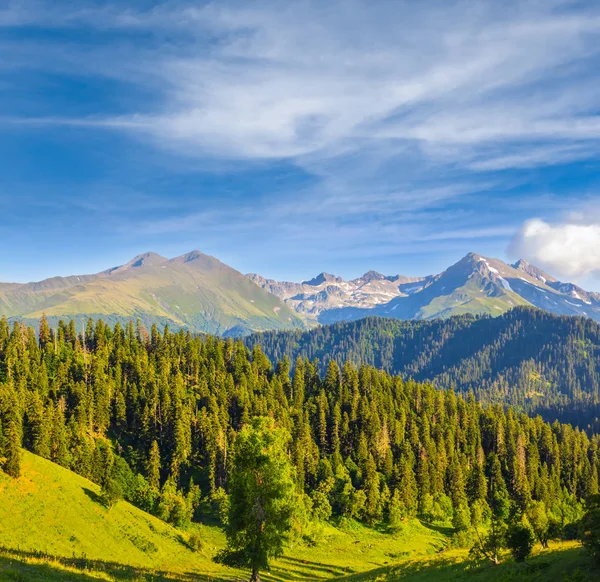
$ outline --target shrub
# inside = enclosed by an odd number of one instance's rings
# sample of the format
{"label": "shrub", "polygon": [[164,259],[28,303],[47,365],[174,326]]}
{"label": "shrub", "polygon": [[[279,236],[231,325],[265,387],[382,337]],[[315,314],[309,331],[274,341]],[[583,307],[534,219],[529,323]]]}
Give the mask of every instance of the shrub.
{"label": "shrub", "polygon": [[532,530],[527,526],[520,524],[509,526],[506,537],[506,544],[516,562],[524,562],[531,554],[535,540]]}
{"label": "shrub", "polygon": [[211,509],[212,513],[218,520],[221,525],[226,525],[228,521],[228,517],[230,505],[229,497],[223,488],[219,487],[214,492],[211,497]]}
{"label": "shrub", "polygon": [[200,534],[196,530],[189,535],[187,543],[188,547],[193,551],[197,552],[201,552],[203,548],[203,542]]}
{"label": "shrub", "polygon": [[110,510],[117,502],[123,498],[123,492],[121,484],[118,480],[113,478],[109,478],[102,487],[101,494],[101,500],[104,505]]}

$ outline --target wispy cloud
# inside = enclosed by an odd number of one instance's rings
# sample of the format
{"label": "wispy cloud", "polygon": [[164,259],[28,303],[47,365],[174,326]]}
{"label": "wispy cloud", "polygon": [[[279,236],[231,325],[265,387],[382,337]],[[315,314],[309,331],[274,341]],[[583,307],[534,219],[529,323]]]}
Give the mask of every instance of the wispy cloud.
{"label": "wispy cloud", "polygon": [[[138,75],[161,96],[152,112],[136,111],[114,118],[71,119],[67,116],[53,116],[36,122],[115,127],[150,135],[158,144],[190,154],[248,158],[296,158],[317,153],[329,157],[373,146],[371,142],[405,140],[433,155],[449,143],[455,146],[455,157],[468,162],[474,146],[493,143],[599,140],[600,121],[595,112],[600,90],[596,76],[600,29],[600,13],[592,7],[584,11],[575,11],[571,2],[525,2],[503,11],[496,2],[419,4],[409,2],[367,3],[353,1],[326,3],[307,2],[277,3],[213,3],[197,6],[184,3],[162,4],[145,11],[121,8],[119,4],[79,6],[73,4],[17,3],[0,15],[2,25],[54,27],[85,26],[106,31],[143,31],[156,35],[156,42],[135,47],[119,36],[112,42],[123,46],[120,62],[110,62],[110,69],[138,67]],[[177,43],[162,36],[168,30],[181,35]],[[106,47],[98,46],[93,60],[101,60]],[[586,148],[581,145],[570,154],[586,156]],[[512,160],[508,155],[502,161],[507,168]]]}

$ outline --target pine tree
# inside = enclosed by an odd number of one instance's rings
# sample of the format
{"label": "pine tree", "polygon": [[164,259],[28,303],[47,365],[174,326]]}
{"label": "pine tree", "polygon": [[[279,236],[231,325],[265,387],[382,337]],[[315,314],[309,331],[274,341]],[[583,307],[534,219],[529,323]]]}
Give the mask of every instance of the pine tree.
{"label": "pine tree", "polygon": [[4,435],[4,447],[3,458],[4,456],[3,470],[9,475],[15,478],[21,477],[21,431],[19,421],[13,415],[13,418],[9,418],[8,422],[5,422]]}
{"label": "pine tree", "polygon": [[476,547],[476,552],[489,559],[493,564],[500,564],[500,551],[504,545],[508,518],[510,511],[510,498],[502,474],[500,462],[496,453],[491,453],[488,458],[487,464],[489,473],[488,502],[491,512],[490,526],[487,535],[483,539],[477,531],[478,539],[478,543]]}
{"label": "pine tree", "polygon": [[157,441],[153,440],[149,454],[146,469],[146,478],[151,487],[158,489],[160,488],[160,481],[161,461],[159,445]]}
{"label": "pine tree", "polygon": [[230,509],[227,530],[227,549],[222,559],[227,562],[250,567],[252,573],[251,582],[260,582],[260,570],[268,567],[270,558],[281,554],[289,530],[294,509],[294,488],[291,469],[286,452],[286,435],[280,429],[276,429],[272,420],[265,418],[255,418],[250,425],[242,430],[237,437],[234,466],[230,482]]}

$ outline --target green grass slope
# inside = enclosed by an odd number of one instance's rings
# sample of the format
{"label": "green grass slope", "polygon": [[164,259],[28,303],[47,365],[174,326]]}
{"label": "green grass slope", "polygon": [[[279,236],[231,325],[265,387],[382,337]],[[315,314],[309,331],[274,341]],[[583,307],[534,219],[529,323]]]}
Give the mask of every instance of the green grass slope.
{"label": "green grass slope", "polygon": [[573,542],[555,543],[549,550],[537,551],[524,563],[516,563],[509,558],[497,566],[490,563],[476,563],[470,560],[465,550],[449,551],[431,558],[422,558],[414,560],[408,560],[399,565],[381,568],[346,577],[345,580],[355,582],[457,582],[461,581],[484,582],[594,582],[600,580],[600,570],[579,545]]}
{"label": "green grass slope", "polygon": [[[125,502],[119,502],[109,511],[98,502],[99,489],[97,485],[55,464],[23,450],[22,477],[16,481],[0,472],[0,546],[4,557],[0,562],[0,580],[7,580],[7,560],[36,561],[40,554],[58,557],[57,564],[68,569],[72,566],[75,570],[87,567],[117,579],[134,579],[141,574],[158,576],[160,572],[202,574],[234,576],[236,572],[213,563],[212,548],[223,543],[221,534],[210,528],[199,528],[206,545],[204,552],[193,552],[185,545],[188,535]],[[40,563],[48,563],[54,560],[38,559]],[[23,580],[36,579],[25,576]]]}
{"label": "green grass slope", "polygon": [[96,274],[78,277],[58,278],[22,285],[0,285],[0,315],[34,321],[38,320],[44,312],[52,324],[59,319],[73,318],[79,321],[92,317],[101,317],[110,322],[140,319],[148,325],[169,323],[173,326],[204,332],[225,335],[241,335],[255,330],[286,329],[303,326],[298,316],[277,297],[265,291],[242,274],[212,257],[194,251],[170,260],[151,253],[137,257],[125,265]]}
{"label": "green grass slope", "polygon": [[[27,452],[23,452],[22,477],[16,481],[0,472],[0,580],[66,582],[78,580],[139,581],[222,582],[248,580],[248,574],[218,565],[211,560],[217,550],[225,545],[224,535],[219,528],[203,525],[194,525],[204,542],[201,552],[191,551],[185,543],[189,533],[180,531],[124,502],[119,502],[109,511],[97,502],[98,487],[80,476]],[[318,527],[312,544],[294,543],[263,577],[266,582],[346,580],[355,582],[471,580],[478,582],[501,580],[559,582],[583,582],[600,580],[600,574],[580,547],[574,543],[556,544],[551,550],[538,553],[526,564],[515,564],[509,560],[497,568],[489,565],[478,566],[469,562],[466,550],[447,550],[448,538],[445,530],[409,521],[400,532],[390,533],[351,523],[341,529],[328,525]]]}

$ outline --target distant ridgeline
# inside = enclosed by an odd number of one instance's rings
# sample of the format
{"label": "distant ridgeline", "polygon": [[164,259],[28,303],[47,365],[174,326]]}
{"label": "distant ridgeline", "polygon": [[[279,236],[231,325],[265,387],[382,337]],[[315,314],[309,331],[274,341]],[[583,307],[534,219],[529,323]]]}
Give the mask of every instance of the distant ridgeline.
{"label": "distant ridgeline", "polygon": [[583,427],[594,426],[598,429],[600,368],[600,324],[588,318],[558,316],[534,308],[518,307],[496,318],[468,315],[428,321],[404,321],[372,317],[352,322],[338,323],[302,332],[266,332],[249,336],[245,341],[249,347],[260,344],[267,356],[276,360],[286,356],[293,362],[297,356],[318,360],[322,372],[326,369],[328,361],[332,359],[339,363],[350,361],[357,365],[364,364],[422,382],[433,382],[437,387],[450,388],[464,394],[473,391],[478,402],[510,404],[528,412],[539,413],[547,420],[559,419]]}
{"label": "distant ridgeline", "polygon": [[[446,371],[449,384],[454,375],[468,377],[473,387],[495,367],[529,370],[530,391],[540,383],[537,366],[520,363],[540,354],[551,364],[541,369],[551,383],[565,373],[573,401],[582,404],[598,392],[575,385],[585,369],[591,374],[597,341],[598,326],[582,319],[558,319],[536,311],[518,310],[498,319],[454,319],[444,322],[403,323],[372,320],[320,329],[306,336],[262,335],[268,351],[294,352],[293,340],[325,360],[330,348],[334,357],[323,374],[308,360],[297,359],[292,375],[287,359],[274,365],[256,345],[249,351],[244,342],[143,328],[90,322],[83,337],[72,324],[60,324],[56,333],[42,320],[38,339],[33,328],[0,322],[0,467],[10,475],[19,476],[20,446],[75,471],[166,520],[179,524],[196,516],[201,499],[216,505],[226,494],[237,432],[253,416],[270,416],[291,435],[288,446],[300,503],[311,518],[351,517],[373,524],[417,516],[434,523],[450,523],[458,530],[486,521],[499,495],[521,512],[536,507],[564,526],[581,516],[580,500],[598,491],[600,438],[556,421],[552,425],[499,406],[484,407],[471,396],[467,398],[364,366],[358,369],[348,361],[340,368],[334,360],[346,349],[353,360],[369,357],[378,366],[405,361],[401,371],[443,370],[443,359],[462,361],[462,372]],[[500,380],[476,391],[480,394],[505,386]],[[557,401],[558,388],[552,388],[547,399]]]}

